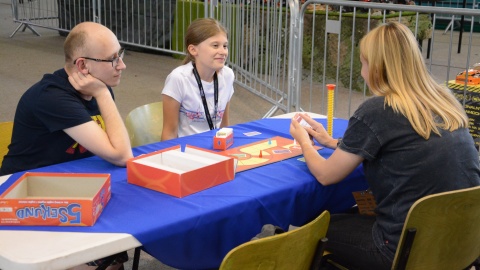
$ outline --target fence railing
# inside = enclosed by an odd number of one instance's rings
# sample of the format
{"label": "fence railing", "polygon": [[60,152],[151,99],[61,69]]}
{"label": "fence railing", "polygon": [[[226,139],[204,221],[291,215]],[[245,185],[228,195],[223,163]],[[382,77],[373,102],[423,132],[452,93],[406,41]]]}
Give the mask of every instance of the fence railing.
{"label": "fence railing", "polygon": [[[12,10],[15,22],[20,23],[11,36],[21,29],[31,29],[35,34],[35,27],[42,27],[58,31],[64,35],[75,25],[82,21],[97,21],[109,27],[124,45],[165,52],[180,56],[184,54],[183,38],[187,27],[191,21],[199,17],[215,17],[225,25],[229,32],[230,53],[228,63],[236,73],[236,83],[272,105],[264,116],[271,116],[278,110],[286,112],[303,110],[326,114],[326,83],[336,83],[335,116],[347,118],[369,94],[360,74],[357,43],[363,35],[378,24],[390,20],[398,20],[409,26],[417,37],[431,71],[442,82],[451,82],[459,72],[480,61],[479,34],[474,30],[479,25],[480,10],[424,6],[401,5],[330,0],[318,1],[310,0],[303,4],[296,0],[225,0],[221,1],[159,0],[12,0]],[[446,32],[434,30],[440,19],[454,22],[460,15],[468,20],[465,32],[450,30]]]}
{"label": "fence railing", "polygon": [[[480,10],[372,3],[353,1],[319,0],[310,0],[298,8],[299,12],[292,12],[288,77],[290,106],[296,111],[309,111],[326,115],[328,108],[328,96],[326,84],[332,83],[337,86],[334,103],[334,116],[345,118],[351,116],[361,102],[370,95],[368,89],[361,76],[361,67],[358,44],[361,38],[377,25],[389,21],[399,21],[408,26],[416,36],[430,71],[440,83],[447,85],[464,105],[469,116],[472,133],[476,137],[480,137],[480,75],[478,75],[478,85],[468,85],[456,81],[457,74],[466,70],[475,63],[480,62],[480,34],[475,32],[474,28],[478,22],[474,19],[480,16]],[[439,17],[450,16],[449,20],[454,21],[456,16],[463,16],[469,19],[463,37],[462,32],[449,30],[446,35],[442,30],[434,30]],[[297,1],[291,1],[292,10],[297,8]]]}
{"label": "fence railing", "polygon": [[11,35],[12,38],[18,30],[28,28],[36,33],[34,27],[42,27],[58,31],[65,36],[72,27],[82,21],[96,21],[110,28],[117,36],[121,44],[141,48],[160,51],[180,56],[184,55],[183,38],[187,27],[192,20],[201,17],[215,17],[228,28],[230,53],[228,63],[235,72],[237,84],[272,104],[272,109],[264,115],[271,115],[277,110],[287,111],[287,50],[289,41],[288,34],[288,9],[283,1],[275,0],[267,1],[261,0],[193,1],[187,0],[146,0],[142,1],[128,0],[44,0],[40,1],[12,0],[12,8],[15,22],[20,24]]}
{"label": "fence railing", "polygon": [[[363,35],[380,23],[387,21],[396,20],[408,25],[417,38],[421,46],[424,40],[429,40],[427,47],[422,46],[427,62],[429,68],[439,81],[444,82],[451,81],[461,71],[467,69],[475,61],[479,61],[478,52],[478,34],[472,30],[475,23],[474,17],[480,15],[480,10],[401,5],[373,3],[365,3],[354,1],[341,1],[342,5],[338,5],[338,1],[328,0],[322,1],[310,0],[303,5],[295,18],[292,17],[291,50],[293,55],[289,70],[289,81],[292,105],[297,110],[305,110],[326,113],[326,98],[325,83],[335,83],[339,88],[338,92],[347,98],[340,97],[342,108],[339,102],[335,102],[336,110],[342,110],[341,117],[349,117],[359,104],[351,97],[360,95],[368,97],[368,90],[360,75],[360,66],[357,44]],[[459,15],[471,18],[470,25],[470,30],[465,36],[464,53],[460,54],[454,52],[457,32],[450,31],[448,36],[440,35],[434,30],[438,15],[450,14],[452,20]],[[472,39],[477,38],[476,48]],[[324,10],[317,10],[320,6]]]}

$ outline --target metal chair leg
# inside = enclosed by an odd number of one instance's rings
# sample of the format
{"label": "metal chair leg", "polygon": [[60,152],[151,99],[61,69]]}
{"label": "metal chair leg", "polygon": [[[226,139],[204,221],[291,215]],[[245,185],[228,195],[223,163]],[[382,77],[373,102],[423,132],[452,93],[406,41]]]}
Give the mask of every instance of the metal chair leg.
{"label": "metal chair leg", "polygon": [[141,247],[137,247],[136,249],[135,247],[133,262],[132,266],[132,270],[138,270],[139,263],[141,252]]}
{"label": "metal chair leg", "polygon": [[406,267],[407,262],[410,254],[411,248],[412,247],[416,232],[416,228],[411,228],[407,230],[407,233],[405,237],[404,244],[399,256],[399,261],[397,265],[396,270],[404,270]]}
{"label": "metal chair leg", "polygon": [[323,261],[323,255],[325,250],[326,244],[328,240],[326,237],[324,237],[318,242],[314,257],[311,264],[310,270],[315,270],[319,269]]}

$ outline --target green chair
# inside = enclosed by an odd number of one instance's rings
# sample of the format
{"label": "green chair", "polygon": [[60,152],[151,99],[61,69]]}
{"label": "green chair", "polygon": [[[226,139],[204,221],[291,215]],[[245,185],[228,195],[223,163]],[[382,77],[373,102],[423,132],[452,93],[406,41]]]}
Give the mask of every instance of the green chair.
{"label": "green chair", "polygon": [[309,223],[297,229],[276,235],[247,242],[231,250],[224,258],[219,270],[236,270],[255,269],[262,270],[273,269],[277,270],[306,269],[316,269],[319,265],[326,241],[325,237],[328,227],[330,219],[330,215],[328,211],[324,211],[321,215]]}
{"label": "green chair", "polygon": [[[452,191],[425,196],[414,203],[408,212],[392,267],[393,270],[434,270],[469,269],[473,266],[480,254],[480,186]],[[347,269],[333,261],[326,259],[333,265],[340,269]]]}
{"label": "green chair", "polygon": [[147,144],[161,141],[161,136],[163,125],[163,102],[156,102],[140,106],[134,109],[127,115],[125,123],[129,136],[132,147],[134,147]]}
{"label": "green chair", "polygon": [[4,157],[7,153],[8,151],[8,147],[11,141],[12,134],[13,128],[13,122],[0,122],[0,167],[1,165]]}

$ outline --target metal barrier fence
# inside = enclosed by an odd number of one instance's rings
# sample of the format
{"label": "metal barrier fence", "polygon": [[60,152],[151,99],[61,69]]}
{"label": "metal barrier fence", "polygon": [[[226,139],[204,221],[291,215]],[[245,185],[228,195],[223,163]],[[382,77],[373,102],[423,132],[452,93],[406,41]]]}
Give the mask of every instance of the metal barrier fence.
{"label": "metal barrier fence", "polygon": [[[480,10],[402,5],[329,0],[321,1],[308,1],[302,5],[296,0],[291,0],[287,3],[283,0],[213,0],[202,2],[185,0],[12,0],[13,19],[20,24],[11,36],[19,30],[28,28],[35,32],[34,27],[42,27],[58,31],[65,35],[73,26],[82,21],[97,21],[112,29],[122,44],[180,55],[184,55],[183,40],[185,31],[190,22],[199,17],[215,17],[223,23],[229,31],[230,53],[228,63],[235,72],[237,84],[269,102],[273,106],[264,116],[271,116],[278,110],[285,112],[304,110],[323,114],[327,113],[325,83],[335,83],[337,87],[334,116],[348,118],[367,95],[368,91],[361,78],[356,45],[363,34],[379,23],[389,20],[400,20],[411,28],[422,46],[430,70],[443,82],[452,81],[457,73],[480,61],[472,52],[480,52],[479,34],[473,31],[479,25]],[[456,21],[459,15],[468,19],[466,35],[455,40],[463,31],[451,31],[444,33],[434,30],[439,18],[449,18],[450,22]],[[461,53],[453,52],[456,45],[463,49]],[[425,47],[423,41],[429,41]]]}
{"label": "metal barrier fence", "polygon": [[216,0],[201,2],[186,0],[24,0],[12,0],[12,8],[15,22],[21,23],[11,35],[12,38],[18,30],[28,28],[36,33],[33,27],[42,27],[59,31],[63,36],[76,24],[83,21],[96,21],[110,28],[117,36],[121,44],[141,48],[155,50],[182,56],[184,52],[183,40],[186,29],[192,20],[201,17],[215,17],[225,25],[229,32],[230,53],[228,63],[235,72],[237,84],[272,104],[272,110],[264,115],[271,115],[278,109],[287,111],[287,83],[286,75],[287,71],[288,19],[288,9],[281,0],[228,0],[220,2]]}
{"label": "metal barrier fence", "polygon": [[[475,9],[479,9],[479,2],[475,0],[445,0],[441,1],[435,1],[431,2],[429,1],[420,3],[423,5],[442,7],[451,8],[460,8]],[[455,25],[453,21],[449,21],[447,27],[446,26],[446,31],[451,27],[460,27],[462,20],[466,19],[461,16],[456,17]],[[474,21],[478,22],[480,21],[480,17],[476,16]],[[445,16],[446,20],[451,18],[449,16]],[[439,15],[438,18],[442,18],[443,15]],[[467,20],[470,18],[466,18]]]}
{"label": "metal barrier fence", "polygon": [[[334,116],[348,119],[362,101],[369,96],[369,91],[361,76],[361,67],[358,44],[361,38],[376,25],[388,21],[399,21],[408,26],[416,36],[430,71],[440,83],[446,84],[463,104],[470,118],[471,131],[475,138],[480,136],[480,69],[477,76],[478,85],[466,85],[455,80],[458,73],[466,70],[475,63],[480,63],[480,33],[474,32],[474,28],[480,25],[474,18],[480,16],[480,10],[403,5],[330,0],[310,0],[300,7],[296,1],[290,1],[292,13],[290,40],[289,70],[288,74],[290,97],[288,107],[293,107],[295,111],[309,111],[326,115],[328,107],[328,96],[326,84],[332,83],[337,86],[334,104]],[[461,50],[455,50],[462,40],[457,38],[463,32],[434,30],[440,16],[444,17],[448,15],[452,22],[456,16],[463,16],[469,19],[466,25]],[[423,41],[428,41],[426,47]]]}

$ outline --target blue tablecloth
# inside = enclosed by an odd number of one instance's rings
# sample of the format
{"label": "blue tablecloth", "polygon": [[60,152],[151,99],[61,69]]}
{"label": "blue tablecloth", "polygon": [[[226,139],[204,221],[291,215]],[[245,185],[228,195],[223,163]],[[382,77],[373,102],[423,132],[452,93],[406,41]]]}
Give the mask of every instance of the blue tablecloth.
{"label": "blue tablecloth", "polygon": [[[218,267],[226,253],[236,246],[249,240],[258,233],[264,224],[275,224],[287,229],[290,224],[300,226],[313,219],[324,210],[328,210],[332,213],[344,211],[354,205],[352,191],[365,190],[367,186],[361,166],[338,184],[325,187],[319,184],[309,172],[306,164],[297,157],[238,173],[234,180],[183,198],[175,197],[127,183],[125,168],[116,167],[97,157],[84,159],[33,170],[44,172],[67,172],[110,173],[112,182],[112,196],[96,224],[91,227],[42,227],[20,226],[1,226],[0,230],[38,230],[84,232],[106,232],[129,233],[140,241],[146,251],[164,263],[173,267],[183,269],[202,269]],[[289,133],[289,119],[275,119],[269,118],[233,126],[234,132],[234,147],[277,136],[292,138]],[[215,130],[204,133],[139,147],[134,149],[135,156],[177,145],[191,145],[212,150],[212,140]],[[334,137],[342,137],[347,125],[347,120],[334,120]],[[24,173],[15,173],[0,188],[1,193]],[[325,157],[331,156],[332,150],[323,149],[318,152]],[[260,135],[248,137],[242,133],[258,131]]]}

